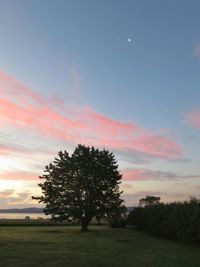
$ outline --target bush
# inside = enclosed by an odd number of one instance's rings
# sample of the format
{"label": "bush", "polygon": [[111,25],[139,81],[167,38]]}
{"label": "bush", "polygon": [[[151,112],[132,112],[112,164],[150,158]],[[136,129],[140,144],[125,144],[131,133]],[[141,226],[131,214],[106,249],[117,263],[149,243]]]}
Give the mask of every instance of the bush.
{"label": "bush", "polygon": [[160,204],[146,206],[142,207],[137,207],[129,213],[128,220],[128,224],[133,227],[137,229],[146,231],[157,236],[176,239],[176,240],[187,241],[191,241],[200,242],[200,200],[194,198],[189,201],[182,202],[176,202],[168,204],[158,203]]}
{"label": "bush", "polygon": [[111,214],[113,215],[109,216],[108,221],[111,227],[116,228],[122,228],[126,227],[128,219],[127,214],[127,209],[125,205],[122,205],[115,209],[115,211]]}
{"label": "bush", "polygon": [[127,218],[123,217],[120,217],[114,216],[109,219],[109,223],[112,228],[125,228],[127,224]]}

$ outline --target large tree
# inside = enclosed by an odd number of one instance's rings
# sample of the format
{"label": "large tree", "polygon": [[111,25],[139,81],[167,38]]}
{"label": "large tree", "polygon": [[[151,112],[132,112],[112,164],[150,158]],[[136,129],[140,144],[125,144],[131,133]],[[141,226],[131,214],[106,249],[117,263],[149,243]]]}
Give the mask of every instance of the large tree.
{"label": "large tree", "polygon": [[120,207],[123,201],[120,198],[120,194],[119,185],[121,182],[122,175],[118,172],[118,166],[113,153],[111,153],[107,150],[100,150],[95,148],[82,145],[78,145],[75,149],[71,156],[65,150],[64,152],[60,151],[54,161],[45,167],[44,174],[40,178],[44,180],[44,181],[38,185],[41,187],[43,195],[39,197],[32,197],[40,202],[46,204],[45,213],[47,214],[51,214],[53,219],[58,220],[73,220],[80,223],[83,231],[88,231],[88,225],[91,221],[93,217],[100,216],[100,217],[105,216],[107,217],[112,216],[114,211]]}

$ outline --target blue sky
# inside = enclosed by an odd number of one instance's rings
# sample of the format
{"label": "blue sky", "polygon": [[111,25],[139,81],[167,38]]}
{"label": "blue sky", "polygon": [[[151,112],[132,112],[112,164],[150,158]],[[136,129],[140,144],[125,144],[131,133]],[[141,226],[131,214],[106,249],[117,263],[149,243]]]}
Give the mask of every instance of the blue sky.
{"label": "blue sky", "polygon": [[[124,196],[132,204],[140,196],[150,193],[158,193],[166,201],[182,199],[198,193],[199,179],[199,165],[200,95],[200,32],[199,1],[155,1],[48,1],[2,0],[0,4],[0,68],[2,72],[0,78],[2,101],[1,115],[3,127],[1,131],[2,163],[0,167],[0,183],[3,189],[0,193],[7,198],[1,205],[14,206],[26,206],[33,204],[28,199],[32,192],[37,192],[37,180],[26,178],[25,171],[30,178],[32,174],[39,175],[44,165],[51,159],[54,152],[60,149],[71,149],[78,143],[83,142],[90,145],[105,146],[116,153],[124,176]],[[44,111],[51,119],[58,118],[53,124],[53,130],[43,121],[33,120],[34,114],[41,115],[39,107],[43,100],[46,99],[45,106],[49,108]],[[73,125],[72,120],[80,122],[87,126],[87,131],[81,132],[82,126],[77,124],[74,129],[70,129],[68,138],[63,140],[63,132]],[[20,145],[30,150],[33,146],[36,152],[31,154],[32,159],[28,163]],[[33,165],[34,154],[40,155],[40,167]],[[34,104],[31,109],[22,101],[22,97]],[[22,183],[21,189],[13,189],[13,183]],[[20,151],[21,163],[17,158],[16,145]],[[14,118],[8,111],[8,106],[15,114]],[[130,132],[137,128],[134,139]],[[169,194],[164,193],[163,187],[168,188]],[[94,132],[95,126],[99,129],[99,135]],[[63,104],[55,104],[57,97]],[[33,96],[33,92],[37,93],[37,100]],[[48,138],[48,143],[44,144],[44,138]],[[52,114],[55,109],[59,116]],[[20,194],[24,197],[26,199],[20,199]],[[24,107],[24,112],[18,108]],[[63,121],[62,116],[68,121]]]}

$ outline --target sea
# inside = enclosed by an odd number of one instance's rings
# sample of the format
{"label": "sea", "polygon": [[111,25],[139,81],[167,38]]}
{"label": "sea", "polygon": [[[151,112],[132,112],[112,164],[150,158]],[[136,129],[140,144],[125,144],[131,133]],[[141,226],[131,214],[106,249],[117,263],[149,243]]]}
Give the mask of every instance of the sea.
{"label": "sea", "polygon": [[0,213],[0,219],[25,219],[26,217],[30,217],[30,219],[37,219],[41,218],[46,219],[50,218],[50,216],[46,215],[43,213]]}

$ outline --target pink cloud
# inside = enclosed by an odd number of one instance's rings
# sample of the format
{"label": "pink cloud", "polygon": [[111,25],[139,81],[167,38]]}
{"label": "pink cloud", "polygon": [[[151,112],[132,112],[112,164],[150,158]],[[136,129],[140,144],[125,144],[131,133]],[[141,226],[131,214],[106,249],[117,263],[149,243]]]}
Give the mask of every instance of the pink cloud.
{"label": "pink cloud", "polygon": [[27,86],[18,81],[14,78],[9,75],[2,70],[0,70],[0,87],[1,97],[7,96],[5,97],[8,98],[8,97],[13,100],[13,96],[15,101],[20,100],[20,102],[26,105],[34,102],[41,105],[48,105],[49,103],[55,105],[63,105],[63,100],[57,96],[49,97],[41,95],[41,94],[34,91]]}
{"label": "pink cloud", "polygon": [[36,131],[44,135],[51,136],[59,139],[70,140],[72,138],[69,134],[69,129],[73,129],[73,131],[78,131],[85,126],[80,122],[72,120],[62,115],[50,108],[41,106],[39,107],[35,107],[31,106],[27,107],[22,107],[19,105],[3,99],[0,99],[0,110],[1,118],[4,122],[7,122],[15,127],[19,127],[24,128],[29,130],[31,129]]}
{"label": "pink cloud", "polygon": [[69,108],[59,109],[61,103],[59,99],[47,98],[40,94],[32,90],[14,79],[10,76],[1,71],[0,74],[0,92],[1,96],[0,103],[0,125],[8,125],[23,131],[28,135],[29,132],[35,132],[43,137],[47,137],[62,141],[67,141],[73,144],[81,143],[124,151],[131,151],[155,158],[174,159],[180,158],[182,154],[182,149],[174,140],[162,134],[161,135],[155,134],[137,124],[113,119],[97,112],[92,107],[67,109]]}
{"label": "pink cloud", "polygon": [[141,169],[129,169],[125,170],[121,173],[123,173],[123,180],[127,180],[131,181],[138,180],[147,180],[150,178],[145,174],[147,173],[143,170]]}
{"label": "pink cloud", "polygon": [[184,118],[186,123],[190,126],[196,129],[200,130],[200,110],[196,110],[196,111],[191,112],[187,114],[186,114]]}
{"label": "pink cloud", "polygon": [[0,146],[0,155],[7,155],[12,152],[12,150],[8,148]]}
{"label": "pink cloud", "polygon": [[87,142],[92,142],[93,145],[108,147],[113,149],[124,150],[128,150],[143,153],[150,156],[161,158],[171,159],[178,158],[182,155],[182,149],[176,142],[169,138],[164,136],[154,134],[146,129],[136,124],[124,122],[116,120],[111,119],[103,115],[96,112],[91,108],[86,108],[82,113],[82,120],[85,124],[85,128],[89,134],[95,132],[95,139],[94,137],[90,140],[87,138],[82,140]]}
{"label": "pink cloud", "polygon": [[179,157],[182,153],[182,152],[181,148],[177,145],[175,141],[174,141],[169,138],[161,136],[149,134],[150,135],[143,135],[135,139],[132,144],[132,147],[135,147],[135,149],[142,152],[156,157],[165,158],[171,159]]}
{"label": "pink cloud", "polygon": [[94,111],[91,107],[88,107],[84,109],[82,116],[82,118],[86,124],[88,128],[88,130],[92,131],[96,131],[97,134],[102,137],[110,137],[110,135],[113,139],[122,137],[127,138],[132,136],[137,131],[141,130],[141,128],[136,125],[132,123],[123,122],[121,121],[112,119],[105,116]]}

